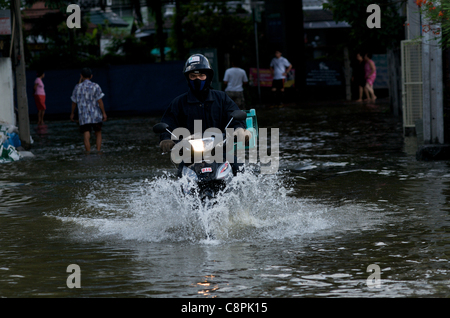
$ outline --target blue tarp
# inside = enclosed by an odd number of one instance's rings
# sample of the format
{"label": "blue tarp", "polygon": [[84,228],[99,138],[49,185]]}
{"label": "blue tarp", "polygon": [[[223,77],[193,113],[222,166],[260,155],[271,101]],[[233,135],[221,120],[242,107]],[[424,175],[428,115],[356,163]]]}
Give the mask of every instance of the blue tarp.
{"label": "blue tarp", "polygon": [[[94,75],[92,81],[99,84],[105,95],[103,99],[106,112],[127,112],[131,115],[138,114],[157,114],[163,112],[174,98],[187,91],[188,87],[182,73],[184,61],[149,64],[111,66],[107,68],[92,69]],[[45,70],[44,87],[46,94],[46,114],[71,114],[71,94],[80,77],[80,70]],[[30,69],[27,73],[27,90],[29,109],[31,115],[37,114],[37,109],[34,101],[33,90],[36,72]]]}
{"label": "blue tarp", "polygon": [[3,145],[4,148],[7,149],[9,145],[10,145],[16,148],[20,146],[21,146],[21,142],[19,138],[18,134],[14,133],[6,133],[7,139],[4,140]]}

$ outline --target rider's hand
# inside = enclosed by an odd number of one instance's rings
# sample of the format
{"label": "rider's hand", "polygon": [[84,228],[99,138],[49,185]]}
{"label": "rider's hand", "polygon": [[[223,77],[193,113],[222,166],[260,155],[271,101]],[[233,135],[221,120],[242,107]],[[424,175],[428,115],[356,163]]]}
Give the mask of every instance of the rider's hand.
{"label": "rider's hand", "polygon": [[167,152],[168,152],[173,148],[175,144],[174,141],[173,141],[169,139],[165,139],[167,140],[162,140],[160,143],[160,147],[164,153]]}
{"label": "rider's hand", "polygon": [[237,139],[238,141],[245,140],[245,142],[249,141],[249,140],[252,136],[251,132],[247,130],[242,128],[238,128],[233,132],[233,136],[237,136]]}

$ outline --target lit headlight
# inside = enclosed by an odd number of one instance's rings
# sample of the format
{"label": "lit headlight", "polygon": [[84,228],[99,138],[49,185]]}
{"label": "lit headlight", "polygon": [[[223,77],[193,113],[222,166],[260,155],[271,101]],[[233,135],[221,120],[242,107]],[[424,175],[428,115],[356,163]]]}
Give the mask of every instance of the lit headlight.
{"label": "lit headlight", "polygon": [[207,138],[199,139],[189,140],[189,142],[195,152],[200,152],[209,151],[213,149],[214,147],[214,139],[213,137],[209,137]]}
{"label": "lit headlight", "polygon": [[203,152],[205,150],[205,146],[203,140],[199,139],[195,140],[190,140],[189,142],[191,145],[194,151],[201,152]]}

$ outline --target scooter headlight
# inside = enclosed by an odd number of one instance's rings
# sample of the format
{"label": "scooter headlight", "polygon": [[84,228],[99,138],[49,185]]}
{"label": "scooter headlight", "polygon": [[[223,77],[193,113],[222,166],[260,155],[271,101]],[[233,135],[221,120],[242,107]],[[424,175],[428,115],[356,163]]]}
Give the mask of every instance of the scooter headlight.
{"label": "scooter headlight", "polygon": [[208,137],[208,138],[189,140],[189,142],[196,153],[197,152],[211,151],[214,147],[214,139],[213,137]]}

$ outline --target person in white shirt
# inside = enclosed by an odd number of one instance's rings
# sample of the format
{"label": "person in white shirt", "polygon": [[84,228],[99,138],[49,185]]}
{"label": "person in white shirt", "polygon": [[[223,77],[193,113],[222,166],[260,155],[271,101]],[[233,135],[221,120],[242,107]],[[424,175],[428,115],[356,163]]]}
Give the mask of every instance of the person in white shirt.
{"label": "person in white shirt", "polygon": [[275,52],[275,56],[272,60],[270,64],[270,68],[273,78],[272,86],[273,98],[274,102],[282,108],[282,104],[284,92],[284,84],[287,73],[292,69],[292,65],[286,58],[282,57],[282,52],[278,50]]}
{"label": "person in white shirt", "polygon": [[246,73],[243,69],[238,67],[237,61],[232,61],[232,67],[226,70],[224,76],[225,93],[237,104],[240,109],[245,109],[244,89],[243,86],[248,84],[248,79]]}

